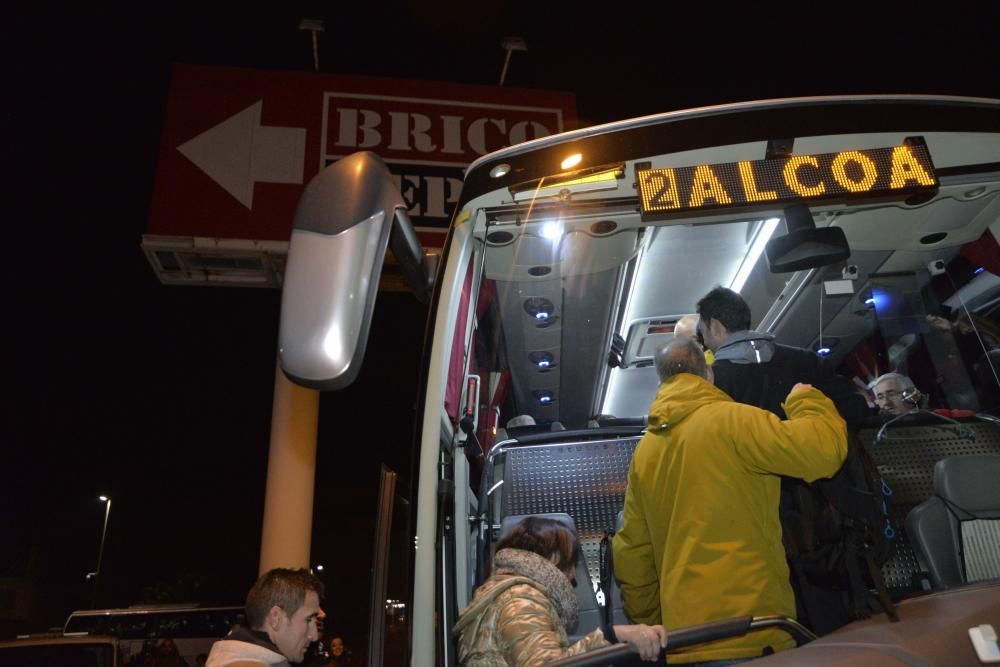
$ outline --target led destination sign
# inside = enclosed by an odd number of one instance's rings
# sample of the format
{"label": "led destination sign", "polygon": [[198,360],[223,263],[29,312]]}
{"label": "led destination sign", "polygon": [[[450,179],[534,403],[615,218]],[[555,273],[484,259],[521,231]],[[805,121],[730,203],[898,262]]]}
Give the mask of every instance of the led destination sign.
{"label": "led destination sign", "polygon": [[837,153],[787,156],[760,160],[673,168],[636,168],[636,176],[639,187],[642,219],[654,219],[683,214],[716,212],[725,209],[856,199],[904,198],[916,193],[936,191],[939,184],[926,145],[917,139],[895,147],[845,151]]}

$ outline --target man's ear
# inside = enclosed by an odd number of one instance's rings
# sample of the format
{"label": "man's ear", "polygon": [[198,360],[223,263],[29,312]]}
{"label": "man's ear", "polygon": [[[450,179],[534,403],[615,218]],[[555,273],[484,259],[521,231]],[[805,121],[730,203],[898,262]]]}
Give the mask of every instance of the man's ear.
{"label": "man's ear", "polygon": [[710,319],[709,328],[715,338],[718,339],[728,337],[729,333],[728,329],[717,319]]}
{"label": "man's ear", "polygon": [[282,626],[282,622],[286,616],[283,609],[275,604],[269,610],[267,614],[266,621],[267,628],[274,631],[279,630]]}

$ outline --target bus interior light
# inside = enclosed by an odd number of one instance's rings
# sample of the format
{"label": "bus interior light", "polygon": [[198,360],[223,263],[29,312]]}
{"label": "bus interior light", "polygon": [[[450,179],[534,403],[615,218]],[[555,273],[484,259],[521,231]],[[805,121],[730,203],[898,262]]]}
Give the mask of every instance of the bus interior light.
{"label": "bus interior light", "polygon": [[619,164],[610,167],[605,165],[600,167],[582,169],[560,177],[546,177],[512,186],[509,189],[515,201],[520,201],[543,197],[557,196],[595,191],[614,190],[618,189],[618,180],[624,178],[625,171],[623,165]]}
{"label": "bus interior light", "polygon": [[558,222],[552,221],[547,221],[541,226],[540,235],[556,243],[562,236],[563,232],[563,226]]}
{"label": "bus interior light", "polygon": [[762,223],[747,254],[740,266],[730,286],[733,291],[740,292],[745,284],[777,227],[779,222],[779,218],[769,218]]}
{"label": "bus interior light", "polygon": [[568,156],[562,161],[560,166],[562,170],[568,170],[573,168],[580,164],[582,160],[582,154],[578,153],[575,153]]}

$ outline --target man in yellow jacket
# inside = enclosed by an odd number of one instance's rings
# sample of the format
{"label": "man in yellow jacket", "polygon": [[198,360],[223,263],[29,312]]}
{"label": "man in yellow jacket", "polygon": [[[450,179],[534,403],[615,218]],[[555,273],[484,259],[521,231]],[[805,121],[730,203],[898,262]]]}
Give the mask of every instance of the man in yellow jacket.
{"label": "man in yellow jacket", "polygon": [[[781,474],[810,481],[835,474],[847,455],[846,426],[831,401],[810,385],[796,384],[782,406],[789,418],[784,422],[768,411],[736,402],[714,386],[700,346],[693,339],[676,338],[655,356],[661,384],[650,410],[648,430],[636,449],[630,468],[622,528],[613,541],[615,572],[622,590],[626,611],[634,623],[663,624],[668,630],[748,615],[795,616],[795,604],[784,552],[778,507]],[[669,663],[688,663],[756,657],[795,646],[792,638],[781,630],[771,629],[695,647],[670,655]]]}

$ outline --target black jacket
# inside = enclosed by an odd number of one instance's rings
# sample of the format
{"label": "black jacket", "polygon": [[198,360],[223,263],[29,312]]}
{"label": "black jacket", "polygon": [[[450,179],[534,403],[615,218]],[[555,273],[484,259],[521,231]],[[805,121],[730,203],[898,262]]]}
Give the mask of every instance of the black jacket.
{"label": "black jacket", "polygon": [[780,406],[793,386],[799,382],[811,384],[819,389],[832,400],[852,432],[863,426],[870,411],[866,401],[857,393],[857,389],[852,382],[834,372],[827,361],[808,350],[774,343],[770,335],[751,331],[732,333],[729,341],[717,350],[712,368],[715,376],[715,384],[738,402],[763,408],[784,419],[788,418]]}

